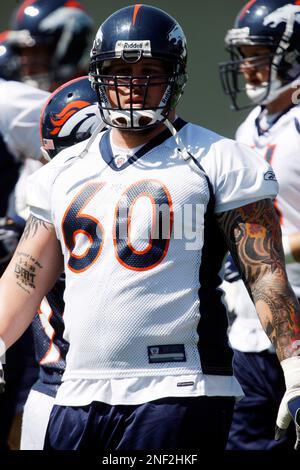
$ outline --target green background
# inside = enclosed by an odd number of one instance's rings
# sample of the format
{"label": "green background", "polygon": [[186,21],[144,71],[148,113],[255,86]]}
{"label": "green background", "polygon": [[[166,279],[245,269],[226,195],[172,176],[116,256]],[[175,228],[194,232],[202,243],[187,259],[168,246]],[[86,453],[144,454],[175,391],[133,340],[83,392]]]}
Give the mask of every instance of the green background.
{"label": "green background", "polygon": [[[200,124],[226,136],[233,137],[235,129],[245,116],[243,112],[236,112],[229,109],[229,98],[223,95],[219,78],[218,63],[227,59],[227,54],[224,50],[224,37],[227,31],[232,25],[235,17],[244,5],[245,1],[241,0],[217,0],[213,1],[207,0],[148,0],[146,3],[163,9],[176,18],[185,32],[188,44],[188,71],[189,79],[183,97],[177,109],[183,118]],[[95,32],[104,19],[118,9],[131,4],[140,3],[121,0],[84,0],[83,3],[95,21]],[[1,0],[0,30],[8,29],[12,11],[21,2],[16,0]]]}

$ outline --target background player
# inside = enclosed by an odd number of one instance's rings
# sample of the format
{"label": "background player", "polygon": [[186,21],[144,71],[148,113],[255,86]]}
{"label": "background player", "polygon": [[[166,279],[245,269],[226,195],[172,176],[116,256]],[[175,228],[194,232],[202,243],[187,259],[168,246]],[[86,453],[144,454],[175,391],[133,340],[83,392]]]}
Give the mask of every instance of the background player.
{"label": "background player", "polygon": [[[298,299],[300,298],[300,169],[298,156],[300,141],[300,107],[295,99],[300,73],[300,2],[289,2],[277,0],[258,0],[246,4],[237,16],[234,26],[226,35],[225,42],[232,59],[220,66],[221,75],[225,91],[231,97],[233,108],[240,109],[256,106],[238,129],[236,135],[237,140],[253,147],[272,165],[279,183],[279,192],[275,205],[280,218],[288,279]],[[235,349],[234,360],[234,370],[244,390],[245,398],[237,403],[229,439],[228,448],[237,450],[292,448],[295,440],[293,428],[283,441],[274,441],[274,420],[285,389],[284,377],[274,349],[257,318],[256,312],[242,280],[237,280],[234,284],[234,289],[227,292],[230,304],[234,306],[234,312],[237,316],[230,330],[230,342]]]}
{"label": "background player", "polygon": [[[18,78],[27,83],[48,90],[54,89],[59,83],[87,71],[88,57],[88,46],[92,25],[91,17],[86,13],[80,2],[50,1],[24,2],[17,8],[12,16],[12,30],[5,35],[5,40],[20,67]],[[27,176],[41,166],[39,160],[41,156],[38,130],[39,116],[47,94],[16,83],[6,82],[1,85],[1,104],[0,127],[5,137],[5,143],[17,161],[18,166],[22,163],[21,173],[8,212],[8,220],[3,218],[2,227],[2,233],[5,229],[5,244],[9,246],[11,255],[16,244],[16,228],[20,231],[28,215],[25,199],[25,189]],[[8,352],[7,361],[18,365],[12,366],[6,365],[6,394],[13,402],[18,401],[18,410],[21,412],[30,387],[35,380],[35,375],[29,381],[24,362],[25,357],[24,348],[29,351],[28,341],[32,343],[31,335],[23,346],[20,352],[17,345]],[[14,383],[20,381],[15,376],[23,376],[26,383],[18,386],[18,395],[22,394],[22,399],[16,399],[9,386],[10,380],[8,368],[13,371]],[[9,357],[13,354],[14,349],[18,349],[13,359]],[[12,410],[12,406],[4,406],[5,410]],[[7,234],[12,235],[8,240]],[[57,305],[61,300],[57,299]]]}
{"label": "background player", "polygon": [[[9,196],[18,178],[20,164],[9,151],[3,139],[3,135],[0,135],[0,173],[1,177],[0,192],[0,218],[5,217],[8,208]],[[19,61],[7,40],[7,37],[10,31],[3,31],[0,35],[0,79],[11,80],[17,80],[19,76]],[[5,266],[1,267],[2,259],[5,264],[6,255],[6,251],[9,250],[9,243],[7,249],[2,245],[3,254],[0,255],[0,274]]]}
{"label": "background player", "polygon": [[[88,71],[89,51],[91,44],[91,35],[93,27],[93,20],[79,1],[71,2],[64,0],[36,0],[32,2],[23,1],[14,11],[11,18],[11,31],[8,37],[9,43],[20,61],[20,77],[21,81],[37,88],[51,92],[68,80],[85,75]],[[27,154],[19,180],[15,190],[15,201],[17,214],[21,215],[26,219],[28,214],[24,198],[26,178],[40,166],[37,162],[33,162]]]}
{"label": "background player", "polygon": [[[68,348],[68,344],[63,338],[64,327],[63,320],[64,305],[63,296],[65,283],[63,278],[56,282],[55,286],[43,301],[38,312],[35,316],[32,324],[35,342],[36,359],[39,365],[39,379],[33,386],[30,392],[24,408],[21,442],[21,450],[39,450],[43,448],[44,438],[52,405],[65,368],[65,358]],[[98,109],[96,93],[91,87],[88,77],[86,76],[69,81],[50,95],[42,111],[40,127],[41,131],[42,151],[44,158],[50,160],[63,149],[89,138],[101,122]]]}
{"label": "background player", "polygon": [[[37,162],[41,155],[38,127],[41,105],[45,103],[48,93],[36,89],[15,81],[0,79],[0,124],[1,162],[5,162],[6,171],[1,172],[1,179],[0,192],[4,191],[3,199],[5,203],[3,207],[3,216],[0,222],[0,250],[1,258],[0,270],[2,274],[16,247],[25,223],[21,217],[17,216],[12,192],[17,179],[20,165],[24,160],[26,154],[35,159],[34,164],[40,166]],[[34,360],[33,341],[30,327],[19,341],[7,352],[4,366],[6,379],[6,385],[5,392],[0,397],[1,418],[0,423],[0,448],[4,449],[8,447],[15,449],[19,447],[21,417],[24,405],[31,386],[37,378],[38,370]],[[12,430],[8,444],[9,429]]]}
{"label": "background player", "polygon": [[88,69],[89,52],[91,44],[91,35],[93,28],[93,21],[80,1],[54,0],[36,0],[29,2],[25,0],[15,9],[11,19],[11,28],[13,32],[10,36],[10,43],[14,48],[20,60],[20,72],[22,80],[32,86],[49,91],[53,91],[60,85],[71,79],[84,75]]}

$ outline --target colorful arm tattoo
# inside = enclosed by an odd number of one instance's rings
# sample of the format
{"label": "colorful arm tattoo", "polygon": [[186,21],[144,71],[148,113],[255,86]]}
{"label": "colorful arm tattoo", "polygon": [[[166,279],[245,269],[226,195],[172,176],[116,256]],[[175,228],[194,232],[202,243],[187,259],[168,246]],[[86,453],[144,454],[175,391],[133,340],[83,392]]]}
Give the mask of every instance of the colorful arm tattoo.
{"label": "colorful arm tattoo", "polygon": [[300,308],[297,300],[288,282],[285,269],[285,264],[281,241],[281,230],[275,209],[270,199],[265,199],[218,215],[217,219],[226,239],[228,247],[239,269],[246,286],[255,305],[262,324],[271,341],[276,349],[278,357],[282,360],[293,355],[300,355]]}

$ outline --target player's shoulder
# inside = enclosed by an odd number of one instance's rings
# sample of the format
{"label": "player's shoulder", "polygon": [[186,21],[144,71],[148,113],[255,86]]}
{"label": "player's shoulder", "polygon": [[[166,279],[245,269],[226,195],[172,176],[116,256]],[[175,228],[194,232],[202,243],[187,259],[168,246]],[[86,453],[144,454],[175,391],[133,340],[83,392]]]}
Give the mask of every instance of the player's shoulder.
{"label": "player's shoulder", "polygon": [[258,117],[262,109],[261,106],[256,106],[255,108],[251,110],[244,120],[241,123],[238,127],[236,131],[236,138],[239,139],[239,136],[246,133],[246,135],[254,128],[256,127],[256,120]]}
{"label": "player's shoulder", "polygon": [[[88,157],[85,151],[86,150],[89,139],[83,141],[75,144],[66,148],[61,151],[51,160],[41,168],[34,173],[30,178],[33,180],[39,181],[40,179],[47,180],[50,185],[53,184],[57,177],[64,172],[76,165],[81,165],[82,161]],[[99,134],[93,143],[97,146],[96,142],[99,142],[100,136],[102,134]],[[88,153],[93,150],[93,146],[90,148]]]}
{"label": "player's shoulder", "polygon": [[[39,117],[42,107],[51,93],[34,88],[24,83],[13,81],[0,80],[0,124],[3,131],[7,133],[9,129],[13,129],[13,123],[19,119],[26,119],[30,122]],[[26,113],[27,118],[23,117]]]}
{"label": "player's shoulder", "polygon": [[104,134],[106,130],[104,129],[95,136],[93,135],[87,139],[66,148],[57,154],[46,166],[49,166],[54,169],[63,167],[67,166],[71,166],[80,162],[85,159],[89,156],[91,156],[95,153],[99,153],[99,142]]}
{"label": "player's shoulder", "polygon": [[222,179],[226,179],[226,175],[242,173],[246,171],[250,174],[265,174],[269,169],[267,163],[251,148],[247,145],[230,138],[226,137],[215,132],[197,125],[189,124],[186,130],[186,141],[188,150],[199,163],[210,180],[214,181]]}
{"label": "player's shoulder", "polygon": [[291,124],[293,124],[295,127],[297,132],[300,134],[300,103],[290,108],[290,109],[287,114],[287,120],[289,120]]}
{"label": "player's shoulder", "polygon": [[47,173],[51,174],[55,177],[57,175],[65,169],[75,164],[81,157],[81,155],[86,145],[87,140],[73,145],[66,148],[61,151],[51,160],[46,164],[39,170],[40,174],[47,174]]}
{"label": "player's shoulder", "polygon": [[190,154],[197,159],[201,158],[201,159],[210,154],[215,152],[216,148],[220,145],[222,146],[224,141],[226,138],[214,131],[191,122],[187,122],[180,132],[181,137]]}
{"label": "player's shoulder", "polygon": [[225,158],[227,156],[241,152],[248,151],[248,147],[231,138],[226,137],[214,131],[193,123],[189,123],[186,127],[184,138],[189,150],[196,159],[198,156],[202,158],[207,157],[212,158],[213,153],[217,158],[221,157]]}
{"label": "player's shoulder", "polygon": [[36,88],[24,83],[17,81],[9,80],[9,81],[1,79],[0,82],[0,86],[1,94],[2,98],[12,102],[19,97],[26,96],[32,97],[30,98],[34,100],[39,98],[44,99],[50,95],[50,93],[46,91]]}
{"label": "player's shoulder", "polygon": [[289,114],[291,116],[298,116],[296,117],[300,118],[300,103],[298,103],[291,107],[287,110],[287,114]]}
{"label": "player's shoulder", "polygon": [[203,144],[210,143],[214,143],[223,137],[214,131],[207,128],[203,127],[198,124],[191,122],[187,122],[185,126],[183,126],[181,133],[184,137],[190,143],[197,143],[202,142]]}

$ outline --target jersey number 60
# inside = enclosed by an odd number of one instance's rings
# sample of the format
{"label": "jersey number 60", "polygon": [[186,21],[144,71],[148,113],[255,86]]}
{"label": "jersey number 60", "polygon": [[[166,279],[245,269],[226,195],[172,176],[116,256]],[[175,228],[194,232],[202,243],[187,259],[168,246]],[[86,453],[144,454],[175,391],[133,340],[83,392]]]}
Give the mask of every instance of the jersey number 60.
{"label": "jersey number 60", "polygon": [[[173,223],[173,208],[171,196],[167,188],[158,181],[153,179],[136,182],[124,191],[119,200],[114,212],[114,220],[112,234],[116,258],[125,268],[137,271],[142,271],[152,269],[162,261],[168,250]],[[65,243],[70,255],[68,262],[69,269],[77,273],[83,272],[96,262],[100,255],[104,244],[105,232],[101,222],[90,215],[83,213],[84,208],[93,197],[104,187],[105,183],[92,182],[84,186],[71,202],[64,215],[62,222],[62,229]],[[132,208],[141,196],[149,198],[152,205],[152,220],[149,229],[149,238],[147,246],[141,250],[135,249],[130,241]],[[89,239],[89,245],[85,252],[79,255],[74,253],[76,242],[76,236],[81,233]]]}

